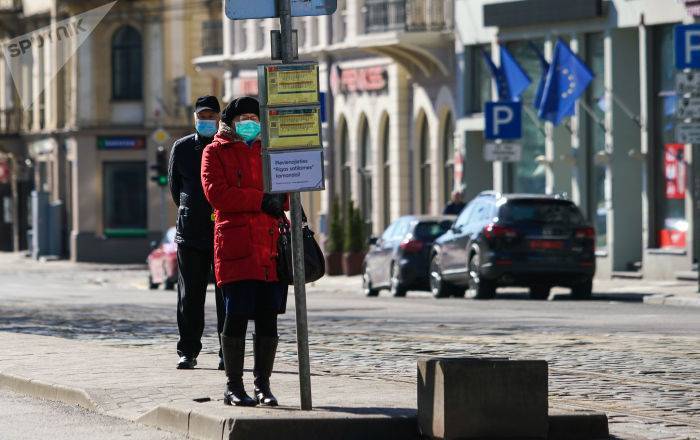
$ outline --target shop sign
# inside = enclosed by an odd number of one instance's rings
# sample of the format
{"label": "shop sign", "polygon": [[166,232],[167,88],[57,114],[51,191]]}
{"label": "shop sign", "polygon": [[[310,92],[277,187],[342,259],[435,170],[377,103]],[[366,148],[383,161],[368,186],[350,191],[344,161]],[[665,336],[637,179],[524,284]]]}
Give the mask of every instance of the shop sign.
{"label": "shop sign", "polygon": [[515,143],[490,142],[484,145],[484,159],[489,162],[499,161],[506,162],[518,162],[521,160],[522,150],[522,145]]}
{"label": "shop sign", "polygon": [[101,150],[138,150],[145,149],[146,143],[144,136],[97,136],[97,147]]}
{"label": "shop sign", "polygon": [[673,200],[680,199],[684,199],[686,194],[687,168],[684,158],[684,144],[665,144],[664,169],[666,195],[666,199]]}
{"label": "shop sign", "polygon": [[700,15],[700,0],[683,0],[684,5],[685,4],[688,14],[694,17],[699,17]]}
{"label": "shop sign", "polygon": [[377,92],[384,91],[388,86],[388,73],[386,68],[381,66],[377,66],[362,68],[355,68],[341,69],[337,66],[333,70],[331,76],[332,87],[336,93],[371,92]]}
{"label": "shop sign", "polygon": [[681,143],[686,144],[700,144],[700,123],[696,122],[691,123],[680,123],[676,125],[676,140]]}
{"label": "shop sign", "polygon": [[323,151],[318,149],[295,151],[273,152],[267,153],[266,161],[269,161],[269,179],[271,192],[308,191],[320,190],[324,189],[324,170]]}

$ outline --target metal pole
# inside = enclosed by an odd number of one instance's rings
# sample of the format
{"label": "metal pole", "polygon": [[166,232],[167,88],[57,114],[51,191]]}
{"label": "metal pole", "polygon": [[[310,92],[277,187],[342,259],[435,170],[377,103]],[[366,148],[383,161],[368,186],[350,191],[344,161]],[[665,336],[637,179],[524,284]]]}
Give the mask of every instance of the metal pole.
{"label": "metal pole", "polygon": [[166,233],[166,203],[165,199],[166,199],[165,195],[166,191],[165,187],[161,186],[160,189],[160,223],[161,235]]}
{"label": "metal pole", "polygon": [[[312,405],[308,335],[304,264],[304,255],[302,229],[302,214],[300,196],[300,192],[294,192],[290,194],[291,216],[292,254],[297,337],[297,345],[299,365],[300,393],[302,410],[312,410]],[[277,0],[280,22],[281,44],[281,57],[284,64],[293,62],[294,54],[292,36],[292,28],[291,5],[290,0]]]}

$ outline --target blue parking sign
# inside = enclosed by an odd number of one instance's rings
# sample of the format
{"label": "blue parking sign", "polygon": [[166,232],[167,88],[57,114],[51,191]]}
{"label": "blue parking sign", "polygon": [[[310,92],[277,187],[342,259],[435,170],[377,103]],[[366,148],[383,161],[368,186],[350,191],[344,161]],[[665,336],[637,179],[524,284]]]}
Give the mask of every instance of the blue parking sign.
{"label": "blue parking sign", "polygon": [[485,105],[485,138],[489,140],[502,139],[517,139],[522,137],[522,125],[521,121],[522,107],[522,102],[487,102]]}
{"label": "blue parking sign", "polygon": [[679,25],[674,28],[674,42],[675,48],[676,68],[680,70],[687,68],[697,69],[700,68],[700,24],[692,24],[690,25]]}

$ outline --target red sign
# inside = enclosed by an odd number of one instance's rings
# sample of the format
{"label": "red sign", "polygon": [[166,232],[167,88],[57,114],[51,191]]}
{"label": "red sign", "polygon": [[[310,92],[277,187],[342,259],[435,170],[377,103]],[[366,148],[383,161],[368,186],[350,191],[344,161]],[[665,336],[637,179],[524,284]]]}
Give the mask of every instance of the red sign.
{"label": "red sign", "polygon": [[666,194],[666,199],[684,199],[686,192],[687,166],[684,160],[684,144],[666,144],[664,158],[664,170]]}
{"label": "red sign", "polygon": [[2,161],[4,162],[0,162],[0,184],[5,184],[9,183],[10,179],[10,169],[7,161]]}
{"label": "red sign", "polygon": [[331,75],[332,86],[335,92],[345,93],[360,92],[382,91],[386,89],[388,85],[388,76],[386,68],[379,66],[360,68],[341,69],[336,66]]}
{"label": "red sign", "polygon": [[659,232],[659,244],[661,248],[685,248],[686,244],[686,232],[678,230],[670,229],[661,229]]}

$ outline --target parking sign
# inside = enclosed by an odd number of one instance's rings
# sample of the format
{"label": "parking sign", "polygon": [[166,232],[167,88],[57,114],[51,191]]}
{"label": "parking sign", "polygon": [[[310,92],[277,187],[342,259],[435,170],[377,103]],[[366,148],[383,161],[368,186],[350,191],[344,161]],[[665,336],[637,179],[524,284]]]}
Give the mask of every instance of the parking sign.
{"label": "parking sign", "polygon": [[485,105],[485,138],[490,140],[501,139],[518,139],[522,137],[522,126],[521,122],[522,106],[522,102],[487,102]]}
{"label": "parking sign", "polygon": [[679,25],[675,27],[674,40],[675,50],[676,66],[678,70],[689,68],[696,69],[700,68],[700,24],[692,24],[690,25]]}

